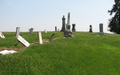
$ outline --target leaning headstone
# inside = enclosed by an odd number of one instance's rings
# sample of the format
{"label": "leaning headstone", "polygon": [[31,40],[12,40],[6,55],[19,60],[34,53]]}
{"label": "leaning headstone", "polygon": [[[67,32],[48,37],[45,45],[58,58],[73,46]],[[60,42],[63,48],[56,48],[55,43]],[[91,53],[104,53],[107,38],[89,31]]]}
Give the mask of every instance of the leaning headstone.
{"label": "leaning headstone", "polygon": [[0,38],[5,38],[5,37],[2,33],[1,31],[0,33]]}
{"label": "leaning headstone", "polygon": [[90,30],[88,31],[92,33],[93,32],[92,29],[92,25],[90,25]]}
{"label": "leaning headstone", "polygon": [[75,26],[77,25],[73,24],[72,25],[72,31],[75,32],[76,32]]}
{"label": "leaning headstone", "polygon": [[23,38],[19,35],[17,38],[17,40],[21,42],[24,46],[29,47],[30,45],[30,43],[28,42]]}
{"label": "leaning headstone", "polygon": [[16,37],[18,37],[20,32],[20,27],[16,27]]}
{"label": "leaning headstone", "polygon": [[55,35],[57,33],[53,33],[49,41],[51,41]]}
{"label": "leaning headstone", "polygon": [[45,28],[44,32],[47,33],[47,30]]}
{"label": "leaning headstone", "polygon": [[33,28],[29,29],[29,35],[31,35],[33,31]]}
{"label": "leaning headstone", "polygon": [[57,31],[57,27],[55,25],[55,31]]}
{"label": "leaning headstone", "polygon": [[13,50],[7,51],[9,50],[2,50],[4,51],[0,51],[0,55],[3,55],[10,54],[18,52]]}
{"label": "leaning headstone", "polygon": [[99,35],[104,35],[103,28],[103,23],[100,23],[99,26],[99,31],[100,29]]}
{"label": "leaning headstone", "polygon": [[39,42],[41,44],[43,44],[41,32],[38,32]]}

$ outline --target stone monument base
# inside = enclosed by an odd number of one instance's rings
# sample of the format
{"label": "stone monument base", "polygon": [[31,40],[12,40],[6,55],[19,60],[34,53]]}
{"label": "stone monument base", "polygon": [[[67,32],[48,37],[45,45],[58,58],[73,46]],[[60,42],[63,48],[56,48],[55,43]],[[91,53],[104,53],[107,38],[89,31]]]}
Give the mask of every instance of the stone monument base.
{"label": "stone monument base", "polygon": [[65,31],[64,33],[64,37],[73,37],[73,33],[70,31]]}
{"label": "stone monument base", "polygon": [[99,35],[104,35],[104,32],[99,32]]}

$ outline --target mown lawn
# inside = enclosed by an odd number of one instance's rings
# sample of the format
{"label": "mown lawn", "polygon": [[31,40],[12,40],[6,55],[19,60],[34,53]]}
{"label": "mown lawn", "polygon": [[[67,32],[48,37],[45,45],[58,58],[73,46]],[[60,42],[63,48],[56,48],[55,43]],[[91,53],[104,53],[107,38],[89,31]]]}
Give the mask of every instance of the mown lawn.
{"label": "mown lawn", "polygon": [[[0,55],[0,75],[120,75],[120,35],[112,34],[106,34],[102,36],[98,36],[98,33],[79,32],[75,32],[74,35],[75,36],[71,38],[58,38],[64,34],[61,32],[56,32],[55,38],[57,38],[59,39],[55,40],[51,41],[51,42],[40,45],[41,44],[35,44],[25,49],[24,51],[13,54],[7,55]],[[16,47],[20,45],[22,45],[16,40],[14,39],[17,38],[13,35],[16,33],[11,33],[9,36],[9,33],[4,32],[3,34],[9,38],[4,39],[0,39],[0,48],[4,47]],[[29,43],[38,42],[38,37],[37,32],[34,32],[31,37],[26,31],[26,33],[22,32],[24,33],[20,33],[22,37],[24,37]],[[49,39],[54,32],[50,32],[46,34],[43,31],[42,33],[43,39]],[[17,42],[19,43],[15,46],[14,43],[13,43],[9,45],[6,44],[11,42]],[[14,40],[14,41],[12,40],[13,38]]]}

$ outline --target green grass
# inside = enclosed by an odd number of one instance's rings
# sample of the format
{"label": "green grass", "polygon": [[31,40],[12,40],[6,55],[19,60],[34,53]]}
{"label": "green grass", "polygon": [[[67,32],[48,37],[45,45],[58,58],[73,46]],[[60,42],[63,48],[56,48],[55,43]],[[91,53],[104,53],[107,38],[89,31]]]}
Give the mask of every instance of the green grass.
{"label": "green grass", "polygon": [[[23,51],[18,53],[7,55],[1,55],[0,58],[0,75],[120,75],[120,47],[120,35],[112,34],[106,34],[102,36],[98,36],[98,33],[77,32],[76,32],[74,33],[74,37],[70,38],[60,38],[56,40],[51,41],[51,42],[40,45],[40,44],[33,45],[27,48]],[[12,38],[13,39],[14,38],[15,39],[14,33],[2,33],[9,38],[4,39],[0,39],[0,47],[17,47],[12,44],[8,45],[5,45],[4,42],[8,41],[7,43],[13,42]],[[31,43],[34,42],[38,42],[38,37],[37,32],[34,32],[31,37],[27,32],[25,33],[20,33],[22,37],[23,37]],[[46,34],[43,31],[42,33],[43,39],[49,39],[54,32],[50,32]],[[56,32],[56,34],[54,38],[57,38],[63,35],[63,33],[61,32]],[[21,45],[19,42],[18,45]],[[18,42],[16,41],[18,40],[14,41],[14,42]],[[1,42],[2,40],[2,44]]]}

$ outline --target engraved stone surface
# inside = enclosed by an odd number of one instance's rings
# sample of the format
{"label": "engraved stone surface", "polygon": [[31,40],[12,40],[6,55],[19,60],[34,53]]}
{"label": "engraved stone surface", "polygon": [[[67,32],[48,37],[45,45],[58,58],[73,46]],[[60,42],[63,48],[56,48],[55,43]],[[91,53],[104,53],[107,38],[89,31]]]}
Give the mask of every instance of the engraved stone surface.
{"label": "engraved stone surface", "polygon": [[62,22],[62,27],[61,32],[64,32],[66,29],[65,17],[63,15]]}
{"label": "engraved stone surface", "polygon": [[77,25],[73,24],[72,25],[72,32],[76,32],[75,26]]}
{"label": "engraved stone surface", "polygon": [[41,44],[43,44],[41,32],[38,32],[39,42]]}
{"label": "engraved stone surface", "polygon": [[51,41],[55,35],[57,33],[53,33],[49,41]]}
{"label": "engraved stone surface", "polygon": [[18,37],[20,32],[20,27],[16,27],[16,37]]}
{"label": "engraved stone surface", "polygon": [[68,20],[66,26],[66,30],[64,32],[64,37],[73,37],[73,34],[71,30],[70,19],[70,13],[68,13]]}
{"label": "engraved stone surface", "polygon": [[65,31],[64,33],[64,37],[73,37],[73,33],[69,31]]}
{"label": "engraved stone surface", "polygon": [[30,43],[28,42],[23,38],[19,35],[17,39],[19,41],[25,46],[28,47],[30,46]]}
{"label": "engraved stone surface", "polygon": [[88,31],[92,33],[93,32],[92,29],[92,25],[90,25],[90,30]]}
{"label": "engraved stone surface", "polygon": [[48,30],[44,29],[44,32],[47,33],[47,31]]}
{"label": "engraved stone surface", "polygon": [[7,51],[9,50],[2,50],[4,51],[0,51],[0,54],[3,55],[10,54],[18,52],[13,50]]}
{"label": "engraved stone surface", "polygon": [[99,35],[104,35],[103,28],[103,23],[100,23],[99,26],[99,31],[100,29]]}
{"label": "engraved stone surface", "polygon": [[57,26],[55,26],[55,31],[57,31]]}
{"label": "engraved stone surface", "polygon": [[0,38],[5,38],[5,37],[2,33],[1,31],[0,33]]}
{"label": "engraved stone surface", "polygon": [[30,28],[29,31],[29,35],[31,35],[33,31],[33,28]]}

